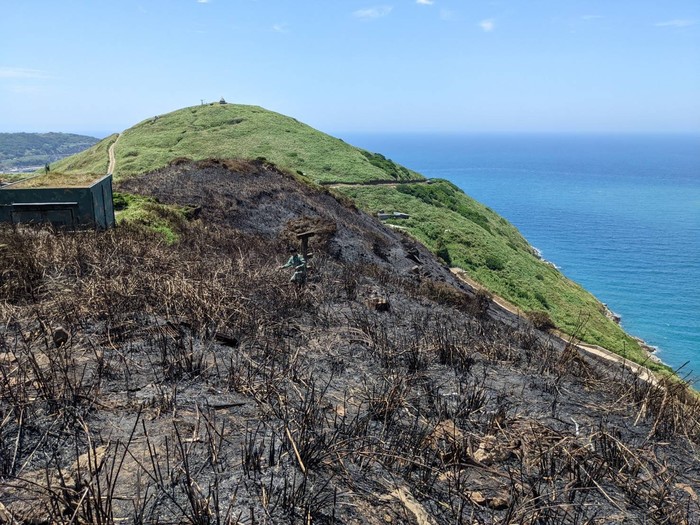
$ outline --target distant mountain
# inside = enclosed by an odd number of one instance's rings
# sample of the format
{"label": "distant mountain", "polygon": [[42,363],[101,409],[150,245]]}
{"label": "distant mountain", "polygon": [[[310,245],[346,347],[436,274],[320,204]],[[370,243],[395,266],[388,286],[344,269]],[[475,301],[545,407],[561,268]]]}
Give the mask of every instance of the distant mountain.
{"label": "distant mountain", "polygon": [[82,135],[50,132],[51,133],[0,133],[0,172],[30,172],[66,157],[81,152],[100,141],[96,138]]}

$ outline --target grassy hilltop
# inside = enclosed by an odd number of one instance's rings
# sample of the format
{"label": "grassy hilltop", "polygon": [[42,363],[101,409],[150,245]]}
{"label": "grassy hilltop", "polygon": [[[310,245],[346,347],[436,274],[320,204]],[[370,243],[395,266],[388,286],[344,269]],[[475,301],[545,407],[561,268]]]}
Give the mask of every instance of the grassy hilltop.
{"label": "grassy hilltop", "polygon": [[637,342],[606,316],[604,307],[595,297],[540,259],[520,233],[502,217],[469,197],[448,181],[428,181],[419,174],[396,164],[380,155],[362,150],[316,130],[292,118],[252,106],[214,104],[186,108],[145,120],[119,135],[110,136],[90,149],[57,163],[53,169],[67,173],[88,172],[103,173],[107,170],[109,146],[117,140],[115,180],[120,181],[167,166],[174,159],[184,157],[195,160],[214,158],[262,158],[312,183],[334,186],[333,190],[352,198],[360,208],[372,213],[380,210],[406,212],[412,218],[393,222],[429,247],[447,263],[462,268],[475,280],[519,307],[527,314],[535,312],[549,316],[558,328],[587,342],[603,346],[640,362],[646,357]]}
{"label": "grassy hilltop", "polygon": [[[128,177],[163,167],[176,157],[186,157],[195,160],[210,158],[254,158],[263,157],[272,163],[302,174],[314,181],[321,183],[422,179],[420,175],[390,162],[378,155],[372,155],[288,117],[256,107],[229,104],[223,105],[217,104],[191,107],[148,119],[127,130],[121,135],[115,152],[118,166],[115,175],[117,179]],[[94,147],[56,165],[54,169],[68,173],[75,171],[105,172],[107,168],[106,148],[118,138],[114,134]]]}

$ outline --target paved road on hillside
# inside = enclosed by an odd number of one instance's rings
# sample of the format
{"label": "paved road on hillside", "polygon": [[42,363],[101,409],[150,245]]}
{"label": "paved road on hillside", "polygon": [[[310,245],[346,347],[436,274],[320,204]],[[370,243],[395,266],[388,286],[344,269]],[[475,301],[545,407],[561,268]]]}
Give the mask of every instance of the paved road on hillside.
{"label": "paved road on hillside", "polygon": [[121,135],[119,134],[117,138],[110,146],[108,150],[109,162],[107,173],[109,174],[113,174],[116,167],[116,159],[114,151],[116,145]]}
{"label": "paved road on hillside", "polygon": [[387,186],[394,187],[400,184],[430,184],[433,182],[431,180],[427,180],[416,180],[398,181],[394,180],[382,181],[357,182],[335,183],[319,183],[323,186],[332,187],[347,187],[370,186]]}
{"label": "paved road on hillside", "polygon": [[[582,343],[578,343],[574,345],[577,350],[595,359],[620,364],[633,372],[643,381],[653,384],[658,385],[658,380],[648,368],[628,360],[621,356],[613,352],[599,346]],[[521,310],[504,299],[492,294],[493,305],[504,312],[521,320],[525,319]],[[475,290],[480,289],[487,289],[472,279],[460,268],[451,268],[452,273]],[[560,332],[552,332],[550,337],[564,347],[572,343],[567,339],[567,335]]]}

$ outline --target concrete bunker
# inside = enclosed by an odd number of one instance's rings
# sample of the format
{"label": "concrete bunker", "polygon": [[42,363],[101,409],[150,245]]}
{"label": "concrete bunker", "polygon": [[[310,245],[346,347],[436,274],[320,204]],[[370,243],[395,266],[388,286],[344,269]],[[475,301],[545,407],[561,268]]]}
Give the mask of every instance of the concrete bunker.
{"label": "concrete bunker", "polygon": [[22,223],[37,224],[48,223],[57,228],[72,230],[95,228],[106,229],[115,226],[115,218],[113,202],[112,174],[98,178],[94,176],[74,176],[45,173],[15,183],[0,187],[0,222],[18,224]]}

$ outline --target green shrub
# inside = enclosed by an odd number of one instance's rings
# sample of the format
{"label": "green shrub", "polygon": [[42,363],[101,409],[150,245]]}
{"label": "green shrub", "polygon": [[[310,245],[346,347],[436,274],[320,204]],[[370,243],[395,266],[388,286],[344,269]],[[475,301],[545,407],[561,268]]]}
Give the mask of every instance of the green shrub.
{"label": "green shrub", "polygon": [[369,151],[362,150],[361,152],[369,162],[371,164],[376,167],[381,169],[392,178],[400,180],[405,179],[411,179],[411,174],[405,167],[398,165],[389,159],[380,154],[368,152]]}
{"label": "green shrub", "polygon": [[437,179],[428,185],[418,184],[402,184],[397,187],[398,191],[415,197],[427,204],[442,208],[446,208],[457,213],[463,217],[473,222],[490,233],[491,229],[489,223],[488,218],[483,214],[469,206],[464,200],[464,194],[453,184],[447,181]]}
{"label": "green shrub", "polygon": [[544,308],[548,310],[550,307],[549,303],[546,298],[543,294],[539,292],[535,292],[534,295],[537,300]]}
{"label": "green shrub", "polygon": [[178,242],[184,224],[187,220],[187,216],[192,213],[192,208],[160,204],[155,199],[133,194],[114,192],[114,207],[117,214],[117,222],[121,225],[126,223],[135,228],[158,233],[163,237],[167,244],[173,244]]}
{"label": "green shrub", "polygon": [[485,258],[484,265],[489,269],[493,271],[499,271],[505,269],[505,263],[497,256],[490,255]]}
{"label": "green shrub", "polygon": [[436,245],[436,249],[435,253],[443,262],[449,266],[452,266],[452,260],[448,249],[446,245],[442,239],[438,239]]}

